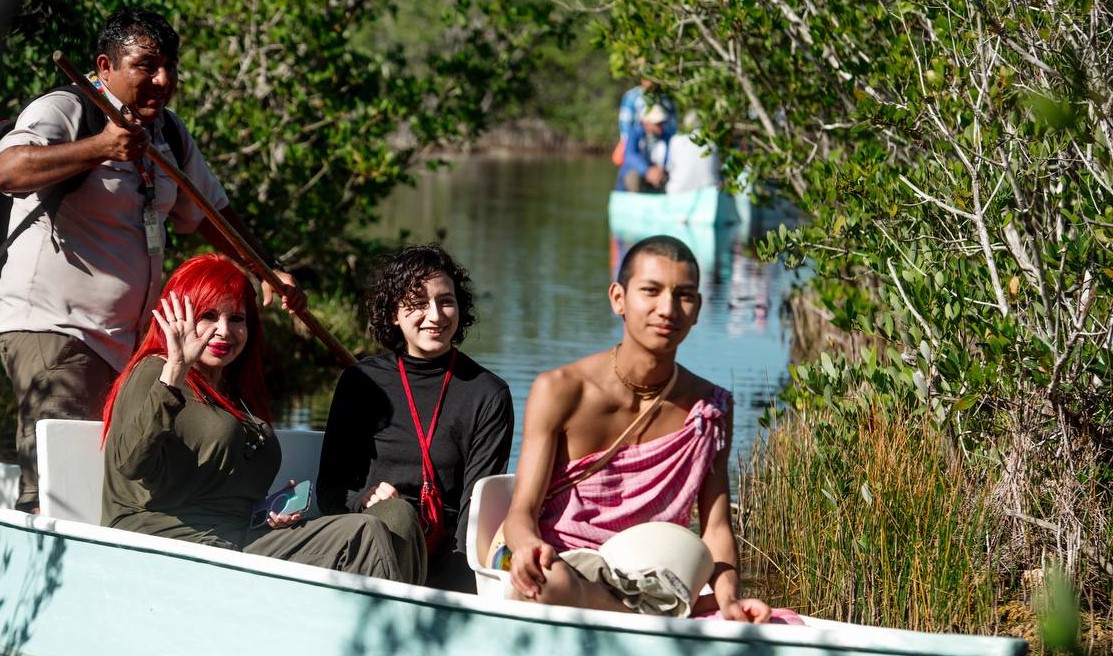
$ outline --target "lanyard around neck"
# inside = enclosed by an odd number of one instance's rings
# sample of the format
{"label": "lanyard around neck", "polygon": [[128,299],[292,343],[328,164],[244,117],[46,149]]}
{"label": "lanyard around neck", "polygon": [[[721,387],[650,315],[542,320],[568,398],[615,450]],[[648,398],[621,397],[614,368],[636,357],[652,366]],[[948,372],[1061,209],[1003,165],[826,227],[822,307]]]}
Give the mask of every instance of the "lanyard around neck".
{"label": "lanyard around neck", "polygon": [[440,410],[444,400],[446,389],[451,378],[456,359],[457,351],[453,349],[429,427],[427,432],[423,429],[405,369],[402,354],[398,355],[398,365],[404,390],[408,403],[412,419],[423,453],[423,477],[427,482],[433,480],[432,464],[429,455],[429,450],[438,419]]}
{"label": "lanyard around neck", "polygon": [[[134,162],[140,176],[143,186],[141,190],[144,196],[144,207],[145,209],[153,205],[155,198],[155,181],[156,173],[154,165],[146,155],[145,155]],[[107,98],[107,88],[95,73],[90,73],[88,77],[94,88]],[[129,108],[125,105],[123,111],[129,111]]]}

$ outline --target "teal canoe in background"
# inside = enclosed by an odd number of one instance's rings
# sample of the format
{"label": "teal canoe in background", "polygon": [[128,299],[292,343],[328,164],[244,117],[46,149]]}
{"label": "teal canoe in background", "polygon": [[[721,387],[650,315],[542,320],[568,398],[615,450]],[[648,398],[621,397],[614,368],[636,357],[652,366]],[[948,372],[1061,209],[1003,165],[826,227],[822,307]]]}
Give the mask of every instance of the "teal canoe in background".
{"label": "teal canoe in background", "polygon": [[653,235],[666,235],[679,239],[691,249],[699,267],[702,292],[710,292],[714,286],[730,280],[734,249],[741,236],[738,224],[693,224],[674,222],[658,222],[618,225],[610,225],[610,232],[612,259],[612,275],[617,278],[622,257],[637,241]]}
{"label": "teal canoe in background", "polygon": [[671,194],[616,191],[610,193],[608,211],[610,227],[617,230],[643,228],[656,225],[737,226],[740,235],[749,235],[751,216],[749,194],[745,192],[735,195],[724,192],[715,187],[706,188]]}
{"label": "teal canoe in background", "polygon": [[712,187],[686,192],[670,194],[611,191],[609,196],[608,221],[611,245],[612,274],[616,274],[623,254],[638,240],[654,235],[667,235],[680,239],[692,249],[701,270],[701,286],[705,291],[710,286],[730,279],[733,249],[746,249],[751,242],[762,240],[766,232],[782,226],[793,229],[808,219],[806,215],[771,184],[744,184],[736,195]]}

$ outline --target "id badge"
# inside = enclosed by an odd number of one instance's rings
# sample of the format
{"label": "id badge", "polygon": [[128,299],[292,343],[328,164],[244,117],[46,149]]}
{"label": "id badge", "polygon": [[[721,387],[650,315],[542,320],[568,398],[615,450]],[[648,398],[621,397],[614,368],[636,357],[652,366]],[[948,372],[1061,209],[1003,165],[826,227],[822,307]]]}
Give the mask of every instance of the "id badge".
{"label": "id badge", "polygon": [[144,206],[143,213],[143,220],[148,254],[152,256],[158,256],[162,254],[164,249],[163,238],[164,231],[161,221],[159,221],[158,214],[151,202]]}

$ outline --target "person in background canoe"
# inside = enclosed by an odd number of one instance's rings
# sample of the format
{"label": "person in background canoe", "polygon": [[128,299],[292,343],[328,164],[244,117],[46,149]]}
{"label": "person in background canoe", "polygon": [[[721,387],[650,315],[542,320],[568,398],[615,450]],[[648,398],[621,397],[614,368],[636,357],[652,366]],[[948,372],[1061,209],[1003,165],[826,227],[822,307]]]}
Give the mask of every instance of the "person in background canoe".
{"label": "person in background canoe", "polygon": [[345,370],[337,383],[325,431],[318,481],[320,507],[324,513],[362,512],[380,516],[393,528],[398,551],[427,553],[427,586],[475,592],[475,580],[464,555],[469,505],[473,484],[483,477],[507,472],[513,429],[513,409],[508,384],[457,349],[475,319],[469,275],[448,253],[436,246],[410,246],[381,263],[367,298],[370,331],[388,353],[369,357]]}
{"label": "person in background canoe", "polygon": [[643,78],[638,85],[627,90],[621,97],[618,116],[619,141],[612,153],[612,160],[615,166],[621,166],[624,159],[626,142],[631,131],[652,104],[659,104],[667,115],[665,126],[665,132],[669,134],[675,134],[677,126],[677,112],[675,104],[671,98],[663,94],[657,92],[657,86],[654,81]]}
{"label": "person in background canoe", "polygon": [[689,110],[685,115],[683,122],[683,131],[671,137],[668,146],[668,158],[666,166],[667,180],[665,187],[666,193],[678,193],[719,186],[721,182],[721,164],[715,144],[700,145],[696,143],[700,122],[696,110]]}
{"label": "person in background canoe", "polygon": [[[637,597],[643,595],[659,600],[668,597],[665,589],[622,591],[611,582],[573,568],[559,554],[576,548],[597,549],[609,538],[626,529],[654,520],[688,526],[694,506],[698,506],[701,537],[715,563],[710,583],[714,593],[697,599],[693,614],[718,610],[725,619],[765,623],[772,610],[761,600],[741,598],[727,477],[731,438],[733,404],[730,393],[676,364],[676,350],[697,320],[701,304],[698,263],[689,248],[675,238],[656,235],[632,245],[608,291],[613,312],[623,319],[622,341],[613,348],[539,375],[527,399],[523,439],[512,500],[504,526],[512,586],[517,598],[535,602],[619,611],[646,610]],[[642,411],[650,409],[647,419],[597,471],[591,468]],[[658,604],[659,608],[676,608],[680,601]]]}
{"label": "person in background canoe", "polygon": [[[161,287],[167,218],[178,232],[199,231],[221,251],[240,261],[240,256],[190,199],[144,154],[150,144],[160,149],[243,236],[250,236],[181,120],[166,108],[178,83],[179,36],[161,14],[139,9],[123,9],[111,15],[99,31],[94,81],[112,105],[129,115],[134,123],[124,129],[87,110],[75,86],[50,92],[31,102],[15,121],[14,129],[0,141],[0,191],[12,197],[6,264],[0,277],[0,359],[12,383],[18,403],[17,453],[22,475],[17,509],[38,512],[38,483],[35,426],[38,419],[98,419],[109,388],[134,351]],[[283,294],[283,305],[292,312],[305,308],[305,298],[292,277],[283,271],[256,240],[250,246],[267,262],[272,262],[285,287],[280,291],[263,284],[264,304],[269,304],[274,290]],[[98,132],[85,135],[95,118],[105,127]],[[74,183],[79,186],[60,197],[60,190]]]}
{"label": "person in background canoe", "polygon": [[620,191],[641,192],[663,192],[667,177],[666,170],[668,159],[668,141],[671,136],[666,127],[668,119],[667,111],[659,105],[653,105],[633,128],[629,134],[625,146],[624,159],[617,176],[616,189]]}
{"label": "person in background canoe", "polygon": [[410,583],[404,573],[415,565],[398,561],[387,526],[374,517],[356,515],[305,520],[300,514],[266,514],[265,524],[252,529],[252,508],[266,496],[281,463],[281,447],[271,427],[266,382],[262,374],[263,334],[255,289],[245,272],[231,260],[216,253],[187,259],[169,278],[141,345],[110,389],[103,416],[105,463],[102,523],[106,526]]}

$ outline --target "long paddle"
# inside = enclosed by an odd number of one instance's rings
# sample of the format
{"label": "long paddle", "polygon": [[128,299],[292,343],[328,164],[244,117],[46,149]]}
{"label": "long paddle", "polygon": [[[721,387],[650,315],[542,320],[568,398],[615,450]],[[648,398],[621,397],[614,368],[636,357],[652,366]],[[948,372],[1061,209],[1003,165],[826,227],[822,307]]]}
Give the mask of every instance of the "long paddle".
{"label": "long paddle", "polygon": [[[284,284],[271,268],[187,177],[153,145],[148,147],[147,154],[179,187],[194,202],[200,207],[208,219],[234,247],[243,260],[251,263],[262,279],[277,290],[283,288]],[[60,51],[54,51],[53,60],[89,99],[95,102],[113,123],[121,127],[127,127],[127,123],[122,115],[92,84],[85,75],[79,72]],[[305,323],[312,333],[323,342],[344,365],[354,364],[357,360],[306,308],[296,313],[298,318]]]}

